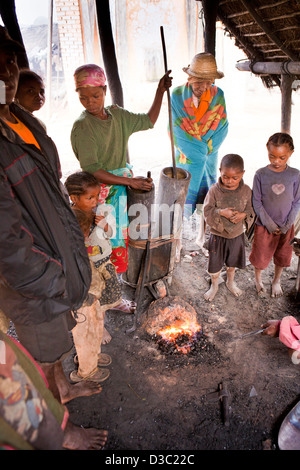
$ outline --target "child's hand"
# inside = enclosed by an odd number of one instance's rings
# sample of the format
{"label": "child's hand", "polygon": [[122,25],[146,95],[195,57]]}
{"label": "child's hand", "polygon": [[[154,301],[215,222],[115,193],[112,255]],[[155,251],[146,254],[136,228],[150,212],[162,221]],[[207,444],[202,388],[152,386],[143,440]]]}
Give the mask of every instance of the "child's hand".
{"label": "child's hand", "polygon": [[108,232],[109,228],[108,222],[106,220],[105,216],[102,214],[95,216],[95,224],[100,227],[103,228],[104,232]]}
{"label": "child's hand", "polygon": [[100,223],[101,221],[102,219],[103,221],[104,217],[103,215],[95,215],[95,223],[96,225]]}
{"label": "child's hand", "polygon": [[272,232],[274,235],[281,235],[282,233],[280,228],[277,228],[276,230]]}
{"label": "child's hand", "polygon": [[219,211],[219,215],[224,217],[230,220],[231,218],[237,214],[237,211],[233,208],[227,208],[223,209],[220,209]]}
{"label": "child's hand", "polygon": [[236,211],[236,212],[230,219],[231,222],[235,224],[236,224],[245,219],[246,217],[246,213]]}

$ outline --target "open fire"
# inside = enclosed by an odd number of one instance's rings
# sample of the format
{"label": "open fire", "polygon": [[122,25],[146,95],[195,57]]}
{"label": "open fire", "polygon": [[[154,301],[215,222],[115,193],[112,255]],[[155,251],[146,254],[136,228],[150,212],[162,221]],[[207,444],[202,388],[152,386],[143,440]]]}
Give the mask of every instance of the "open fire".
{"label": "open fire", "polygon": [[185,320],[176,320],[173,324],[161,329],[156,333],[158,345],[163,352],[187,354],[197,349],[197,344],[202,334],[201,326],[195,321]]}
{"label": "open fire", "polygon": [[147,316],[143,326],[146,331],[157,344],[159,349],[166,355],[183,356],[196,356],[200,357],[204,352],[210,349],[208,338],[203,332],[201,325],[197,322],[197,314],[194,308],[187,302],[183,298],[176,297],[165,297],[151,303],[147,312]]}

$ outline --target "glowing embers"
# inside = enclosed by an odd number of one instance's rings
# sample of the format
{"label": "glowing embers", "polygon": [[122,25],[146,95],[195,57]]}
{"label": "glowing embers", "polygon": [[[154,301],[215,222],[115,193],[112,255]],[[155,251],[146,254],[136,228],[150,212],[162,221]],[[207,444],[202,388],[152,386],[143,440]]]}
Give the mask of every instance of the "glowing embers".
{"label": "glowing embers", "polygon": [[209,346],[208,340],[197,320],[197,314],[194,308],[187,302],[183,298],[176,297],[165,297],[155,301],[150,304],[147,314],[147,318],[143,326],[152,339],[157,343],[160,350],[166,355],[182,356],[187,355],[198,355],[206,351]]}
{"label": "glowing embers", "polygon": [[203,336],[201,326],[194,321],[186,320],[176,320],[173,324],[159,330],[156,334],[156,340],[160,349],[165,353],[170,354],[183,354],[196,353],[200,345],[199,344]]}

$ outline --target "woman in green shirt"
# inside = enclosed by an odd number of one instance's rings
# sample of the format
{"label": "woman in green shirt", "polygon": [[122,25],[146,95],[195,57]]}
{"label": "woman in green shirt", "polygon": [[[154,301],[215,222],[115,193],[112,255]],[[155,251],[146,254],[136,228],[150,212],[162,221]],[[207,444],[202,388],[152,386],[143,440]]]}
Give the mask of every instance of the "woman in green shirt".
{"label": "woman in green shirt", "polygon": [[169,70],[160,80],[156,91],[153,103],[148,113],[132,113],[116,105],[105,107],[106,85],[106,77],[102,68],[94,64],[90,64],[79,67],[74,74],[76,90],[80,101],[85,109],[74,123],[71,133],[71,142],[73,150],[80,163],[82,170],[92,173],[101,184],[99,203],[105,203],[116,218],[116,236],[112,240],[112,253],[111,260],[115,265],[118,273],[126,272],[128,263],[127,254],[128,239],[127,235],[128,225],[126,188],[129,186],[135,189],[150,191],[152,187],[152,178],[133,177],[132,171],[126,160],[128,140],[131,135],[136,132],[153,128],[160,112],[164,92],[173,84]]}

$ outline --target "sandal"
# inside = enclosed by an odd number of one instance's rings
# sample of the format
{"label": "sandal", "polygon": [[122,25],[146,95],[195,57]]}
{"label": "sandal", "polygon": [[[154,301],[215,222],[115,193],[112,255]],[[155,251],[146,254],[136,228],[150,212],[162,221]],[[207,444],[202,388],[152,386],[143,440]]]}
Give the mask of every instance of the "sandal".
{"label": "sandal", "polygon": [[95,373],[84,378],[79,376],[77,370],[73,370],[70,374],[70,379],[74,382],[90,381],[100,383],[104,381],[109,377],[110,373],[108,369],[103,369],[97,368],[96,372]]}
{"label": "sandal", "polygon": [[[111,364],[112,362],[112,357],[107,354],[103,353],[99,353],[98,356],[98,361],[97,363],[99,367],[107,366]],[[78,359],[78,355],[75,355],[74,358],[74,364],[78,366],[79,363]]]}
{"label": "sandal", "polygon": [[135,302],[126,299],[122,299],[121,303],[114,307],[109,310],[115,310],[120,311],[124,313],[131,313],[131,314],[135,313],[136,307],[137,306]]}

